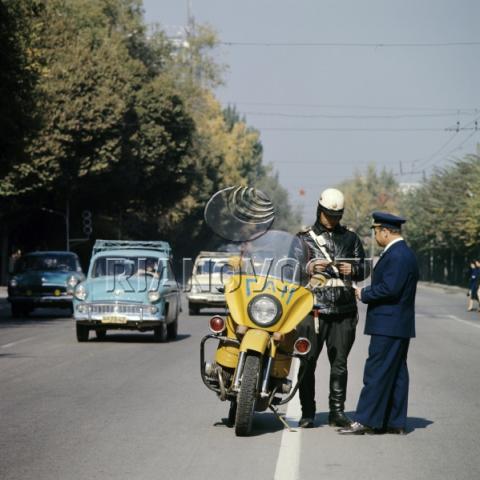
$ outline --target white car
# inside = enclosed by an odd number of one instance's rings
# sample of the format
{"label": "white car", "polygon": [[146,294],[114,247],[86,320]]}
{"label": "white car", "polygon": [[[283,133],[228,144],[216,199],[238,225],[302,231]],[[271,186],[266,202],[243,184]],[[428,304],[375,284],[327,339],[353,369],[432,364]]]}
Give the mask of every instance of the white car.
{"label": "white car", "polygon": [[189,283],[190,291],[187,295],[190,315],[197,315],[202,307],[226,307],[225,296],[223,292],[224,280],[231,272],[231,267],[228,262],[233,253],[229,252],[213,252],[201,251],[196,259],[193,268],[192,276]]}

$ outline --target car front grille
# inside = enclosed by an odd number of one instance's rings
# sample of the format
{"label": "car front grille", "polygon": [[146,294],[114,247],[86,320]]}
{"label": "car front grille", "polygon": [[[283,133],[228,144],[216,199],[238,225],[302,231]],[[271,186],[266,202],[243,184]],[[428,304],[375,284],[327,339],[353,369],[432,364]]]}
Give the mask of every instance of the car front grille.
{"label": "car front grille", "polygon": [[127,314],[133,315],[142,313],[143,307],[142,305],[122,304],[90,304],[89,309],[92,314],[108,314],[112,313]]}
{"label": "car front grille", "polygon": [[25,287],[23,286],[16,289],[19,294],[30,296],[30,295],[37,296],[51,296],[58,295],[58,291],[61,294],[65,294],[67,290],[66,286],[39,286]]}

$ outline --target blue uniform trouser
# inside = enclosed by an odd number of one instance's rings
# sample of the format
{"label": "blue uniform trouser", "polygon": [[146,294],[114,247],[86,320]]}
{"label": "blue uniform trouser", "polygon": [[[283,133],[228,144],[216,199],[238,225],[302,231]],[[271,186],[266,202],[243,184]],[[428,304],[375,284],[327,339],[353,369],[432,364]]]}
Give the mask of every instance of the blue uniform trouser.
{"label": "blue uniform trouser", "polygon": [[387,427],[404,428],[406,424],[408,397],[409,378],[407,366],[407,355],[410,339],[377,335],[372,335],[369,348],[369,355],[365,365],[363,382],[364,386],[361,392],[356,411],[355,419],[362,424],[374,428],[383,428]]}

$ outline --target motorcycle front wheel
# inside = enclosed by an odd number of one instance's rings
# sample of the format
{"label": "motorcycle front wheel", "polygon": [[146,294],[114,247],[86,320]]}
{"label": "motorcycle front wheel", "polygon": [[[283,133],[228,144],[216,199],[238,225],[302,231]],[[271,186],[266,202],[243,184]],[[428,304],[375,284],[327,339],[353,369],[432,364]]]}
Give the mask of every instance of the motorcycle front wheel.
{"label": "motorcycle front wheel", "polygon": [[237,407],[235,419],[235,434],[238,436],[248,436],[251,432],[253,418],[255,406],[260,369],[260,358],[257,356],[249,355],[246,359],[239,393],[237,399]]}

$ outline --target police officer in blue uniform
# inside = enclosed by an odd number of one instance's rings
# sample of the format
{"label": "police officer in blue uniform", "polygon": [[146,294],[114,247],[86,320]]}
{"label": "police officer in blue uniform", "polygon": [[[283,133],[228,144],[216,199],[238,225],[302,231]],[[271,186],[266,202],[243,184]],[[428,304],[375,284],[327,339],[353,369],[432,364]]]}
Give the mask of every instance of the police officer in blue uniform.
{"label": "police officer in blue uniform", "polygon": [[365,329],[365,334],[371,335],[369,352],[364,371],[364,386],[361,392],[356,411],[355,420],[350,426],[339,430],[341,434],[360,434],[384,432],[404,435],[406,425],[409,379],[407,364],[407,354],[411,337],[415,337],[415,294],[419,275],[417,261],[415,255],[401,236],[401,226],[406,219],[384,212],[373,212],[373,227],[375,231],[375,238],[379,246],[385,247],[373,271],[371,286],[356,290],[357,298],[368,305]]}

